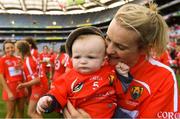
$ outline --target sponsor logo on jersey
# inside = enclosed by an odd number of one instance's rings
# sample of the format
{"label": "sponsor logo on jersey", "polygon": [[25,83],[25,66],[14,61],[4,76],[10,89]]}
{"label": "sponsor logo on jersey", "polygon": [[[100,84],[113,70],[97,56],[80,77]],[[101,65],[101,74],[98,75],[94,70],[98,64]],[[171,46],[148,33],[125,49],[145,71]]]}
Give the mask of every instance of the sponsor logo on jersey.
{"label": "sponsor logo on jersey", "polygon": [[138,86],[133,86],[131,89],[131,96],[134,100],[139,98],[143,92],[143,88]]}
{"label": "sponsor logo on jersey", "polygon": [[8,60],[5,61],[5,62],[8,66],[13,64],[12,61]]}

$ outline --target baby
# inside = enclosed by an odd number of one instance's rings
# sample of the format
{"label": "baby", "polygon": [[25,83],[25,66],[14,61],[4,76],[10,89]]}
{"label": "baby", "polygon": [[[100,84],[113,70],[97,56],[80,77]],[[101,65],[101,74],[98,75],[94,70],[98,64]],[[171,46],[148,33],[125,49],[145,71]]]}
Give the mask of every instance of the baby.
{"label": "baby", "polygon": [[[40,98],[37,105],[37,111],[40,115],[43,112],[50,111],[56,108],[64,108],[68,100],[70,100],[74,107],[83,109],[90,114],[91,118],[110,118],[112,117],[117,106],[117,100],[124,91],[123,90],[122,83],[118,80],[116,76],[116,72],[121,73],[123,73],[124,77],[128,77],[128,71],[129,67],[123,63],[119,63],[116,67],[117,70],[115,72],[114,67],[109,65],[106,59],[106,47],[103,34],[100,30],[95,27],[83,27],[77,29],[70,34],[67,40],[66,45],[67,52],[72,59],[73,68],[62,76],[57,80],[53,83],[52,88],[48,93],[48,94]],[[126,80],[132,80],[131,78]]]}

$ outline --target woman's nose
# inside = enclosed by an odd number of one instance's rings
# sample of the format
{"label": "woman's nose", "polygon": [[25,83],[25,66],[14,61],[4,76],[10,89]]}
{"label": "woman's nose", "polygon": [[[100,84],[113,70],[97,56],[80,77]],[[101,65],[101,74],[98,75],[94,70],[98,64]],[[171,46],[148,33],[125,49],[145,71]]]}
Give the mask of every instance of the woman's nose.
{"label": "woman's nose", "polygon": [[113,43],[109,43],[107,46],[106,50],[107,54],[111,54],[115,53],[115,52],[114,48]]}

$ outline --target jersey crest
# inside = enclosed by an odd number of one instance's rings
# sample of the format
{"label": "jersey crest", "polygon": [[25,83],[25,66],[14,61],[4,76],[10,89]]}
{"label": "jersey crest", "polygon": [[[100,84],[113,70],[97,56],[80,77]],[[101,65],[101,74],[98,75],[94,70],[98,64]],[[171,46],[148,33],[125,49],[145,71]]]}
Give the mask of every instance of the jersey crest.
{"label": "jersey crest", "polygon": [[83,87],[83,82],[78,83],[78,85],[76,82],[77,80],[78,79],[74,80],[71,86],[71,87],[72,92],[76,93],[74,92],[79,92]]}
{"label": "jersey crest", "polygon": [[111,74],[111,75],[108,76],[109,83],[112,87],[113,83],[114,79],[115,81],[115,76]]}
{"label": "jersey crest", "polygon": [[137,86],[133,86],[131,89],[131,97],[135,100],[139,98],[143,92],[144,89],[141,87]]}

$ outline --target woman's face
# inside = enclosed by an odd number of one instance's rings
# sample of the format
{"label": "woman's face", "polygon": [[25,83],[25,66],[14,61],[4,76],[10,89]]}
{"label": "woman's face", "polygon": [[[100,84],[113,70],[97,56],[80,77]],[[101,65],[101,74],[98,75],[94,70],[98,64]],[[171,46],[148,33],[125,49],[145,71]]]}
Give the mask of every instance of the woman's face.
{"label": "woman's face", "polygon": [[48,47],[44,47],[43,49],[43,53],[46,53],[44,54],[48,53],[49,49]]}
{"label": "woman's face", "polygon": [[119,62],[123,62],[131,67],[135,65],[141,54],[141,52],[138,48],[138,35],[135,31],[126,29],[121,26],[120,25],[115,19],[113,19],[110,24],[107,31],[106,44],[107,42],[107,48],[106,50],[110,60],[110,64],[115,65]]}
{"label": "woman's face", "polygon": [[22,56],[20,51],[17,47],[17,43],[15,43],[15,49],[16,55],[21,57]]}
{"label": "woman's face", "polygon": [[4,46],[4,51],[6,55],[8,55],[12,56],[13,55],[15,51],[14,44],[12,43],[6,43]]}

